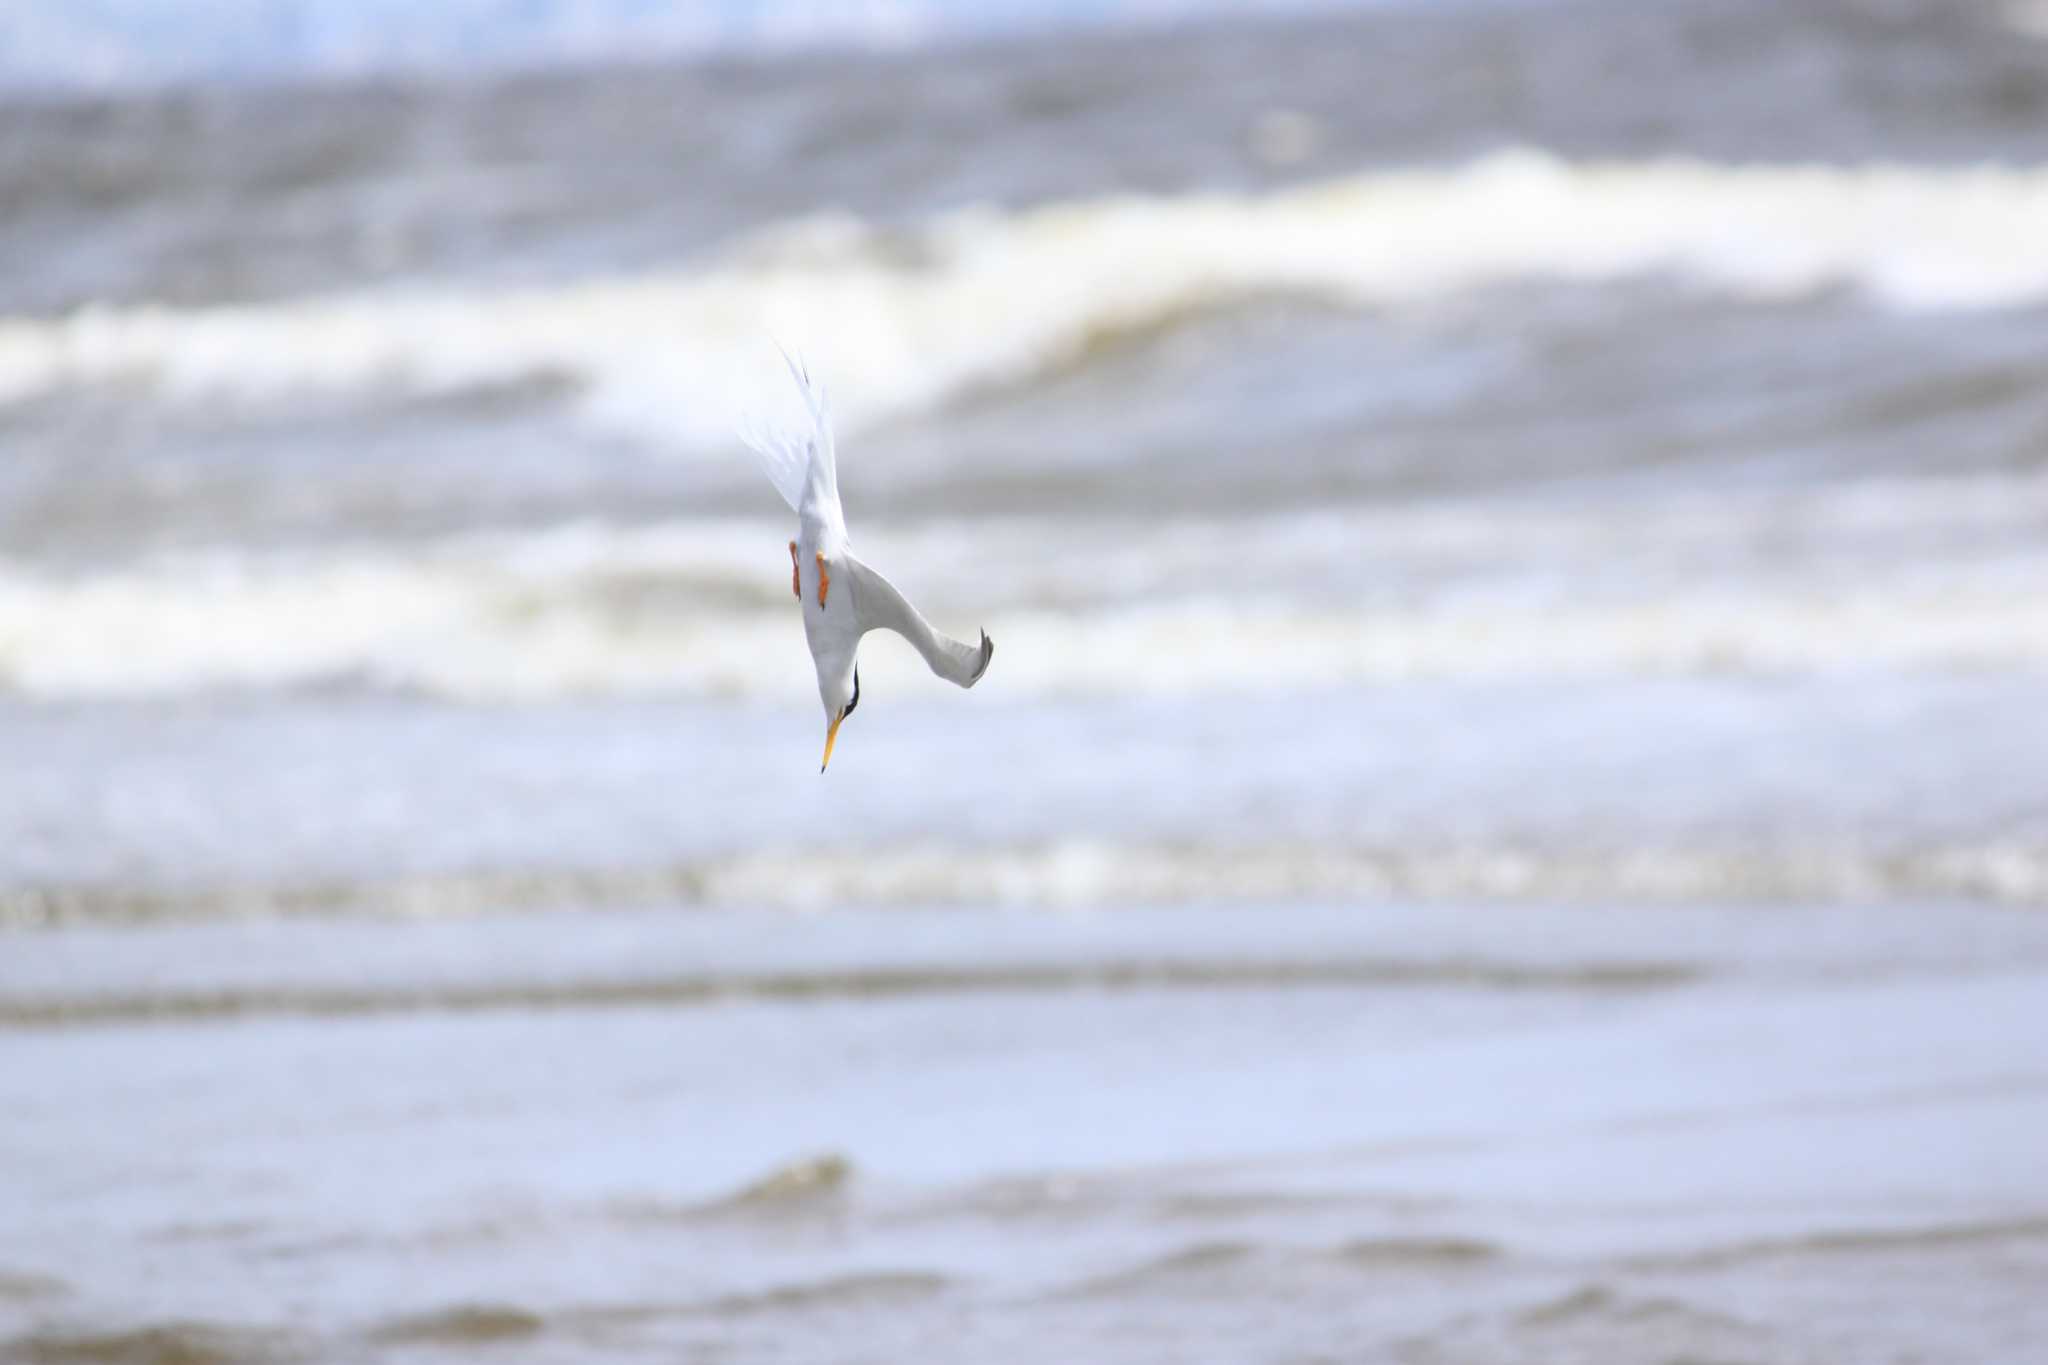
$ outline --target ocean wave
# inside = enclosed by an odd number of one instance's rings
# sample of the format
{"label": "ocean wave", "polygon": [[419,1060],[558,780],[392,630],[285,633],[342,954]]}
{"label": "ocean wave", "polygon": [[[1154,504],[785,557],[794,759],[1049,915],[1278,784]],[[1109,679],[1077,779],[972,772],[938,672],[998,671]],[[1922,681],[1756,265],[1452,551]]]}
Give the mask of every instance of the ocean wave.
{"label": "ocean wave", "polygon": [[1551,1328],[1590,1323],[1662,1325],[1668,1330],[1681,1328],[1708,1329],[1747,1334],[1757,1330],[1753,1325],[1735,1317],[1710,1311],[1672,1297],[1628,1295],[1602,1284],[1592,1283],[1521,1309],[1513,1315],[1516,1325],[1525,1328]]}
{"label": "ocean wave", "polygon": [[[1480,843],[1363,847],[1305,844],[1199,847],[1159,843],[1106,844],[1070,842],[1021,847],[886,848],[734,854],[657,867],[421,873],[407,877],[178,887],[83,883],[0,886],[0,927],[353,914],[437,918],[529,909],[678,905],[814,910],[840,906],[996,906],[1070,908],[1133,905],[1461,900],[1811,903],[1909,899],[2048,904],[2048,846],[2022,838],[1897,847],[1853,843],[1603,848]],[[872,980],[763,979],[746,988],[757,994],[958,988],[959,983],[885,974]],[[644,995],[713,997],[733,983],[693,978],[607,985],[630,1001]],[[984,988],[1049,989],[1071,979],[1026,971],[1013,977],[976,978]],[[1439,984],[1452,972],[1478,984],[1517,984],[1465,962],[1431,967]],[[540,987],[517,986],[518,999],[502,1001],[487,991],[473,1007],[542,1003]],[[1088,977],[1096,983],[1147,985],[1146,972],[1136,967]],[[1173,980],[1224,985],[1192,967],[1153,965]],[[1657,984],[1638,964],[1619,971],[1613,986]],[[190,1010],[230,1013],[238,1004],[200,995]],[[1270,983],[1275,964],[1248,963],[1249,981]],[[336,1012],[356,1008],[345,992],[331,1002]]]}
{"label": "ocean wave", "polygon": [[1719,1269],[1753,1261],[1863,1255],[1876,1256],[1969,1249],[2012,1242],[2048,1240],[2048,1218],[2019,1217],[2014,1219],[1901,1227],[1875,1227],[1810,1233],[1798,1236],[1758,1240],[1698,1250],[1634,1257],[1628,1263],[1632,1269],[1669,1271]]}
{"label": "ocean wave", "polygon": [[1322,299],[1341,306],[1399,306],[1527,278],[1593,283],[1666,275],[1745,298],[1774,299],[1848,286],[1886,308],[1937,310],[2028,305],[2048,296],[2048,169],[1727,165],[1682,159],[1586,163],[1520,150],[1448,169],[1376,172],[1268,193],[1101,198],[1016,212],[964,210],[903,234],[841,216],[781,225],[690,268],[524,289],[389,291],[250,306],[90,308],[63,318],[0,320],[0,404],[68,390],[112,388],[175,402],[278,404],[313,394],[439,394],[559,376],[580,385],[581,412],[598,427],[682,445],[724,446],[740,414],[776,401],[764,332],[799,341],[833,380],[839,414],[851,426],[928,409],[981,385],[1019,381],[1066,362],[1101,335],[1144,329],[1188,312],[1272,296]]}
{"label": "ocean wave", "polygon": [[452,696],[542,697],[594,692],[699,691],[724,696],[755,690],[772,658],[770,621],[788,629],[794,622],[765,610],[785,588],[772,570],[776,530],[725,524],[640,536],[612,536],[576,527],[536,537],[480,537],[412,551],[346,548],[266,557],[227,552],[186,555],[114,572],[69,579],[0,566],[0,686],[30,696],[132,696],[199,689],[312,684],[349,679]]}
{"label": "ocean wave", "polygon": [[[534,1011],[550,1009],[689,1008],[743,1001],[800,1002],[952,995],[1101,993],[1114,991],[1261,990],[1326,987],[1389,988],[1427,986],[1510,991],[1547,990],[1598,993],[1651,991],[1687,984],[1699,974],[1692,966],[1663,962],[1571,963],[1553,966],[1462,959],[1428,962],[1382,960],[1209,962],[1166,958],[1027,964],[986,967],[884,967],[813,972],[743,973],[466,985],[324,988],[315,985],[0,998],[0,1027],[74,1027],[145,1020],[190,1021],[264,1016],[347,1017],[432,1012]],[[840,1192],[851,1174],[842,1158],[829,1156],[772,1173],[728,1200],[693,1212],[700,1214],[811,1204]]]}
{"label": "ocean wave", "polygon": [[0,1344],[0,1357],[27,1362],[62,1362],[66,1365],[261,1365],[305,1359],[306,1343],[283,1332],[178,1319],[125,1329],[97,1330],[92,1329],[35,1331]]}
{"label": "ocean wave", "polygon": [[843,1154],[832,1152],[787,1163],[764,1174],[728,1196],[712,1202],[706,1211],[723,1212],[771,1211],[790,1212],[813,1209],[822,1204],[828,1204],[844,1196],[854,1177],[854,1165]]}
{"label": "ocean wave", "polygon": [[1437,1271],[1498,1261],[1507,1255],[1503,1247],[1491,1241],[1460,1237],[1389,1236],[1354,1240],[1341,1246],[1336,1254],[1344,1263],[1375,1270],[1409,1269]]}
{"label": "ocean wave", "polygon": [[854,1306],[874,1310],[890,1308],[942,1294],[954,1286],[951,1277],[927,1270],[860,1272],[722,1295],[693,1310],[716,1317],[739,1317],[829,1309],[836,1310]]}
{"label": "ocean wave", "polygon": [[11,1271],[0,1265],[0,1303],[22,1303],[63,1298],[71,1292],[70,1287],[63,1281],[48,1275]]}
{"label": "ocean wave", "polygon": [[[1777,497],[1766,511],[1732,503],[1556,511],[1502,506],[1407,507],[1354,514],[1061,529],[1061,555],[1043,553],[1044,524],[984,523],[878,536],[862,545],[943,626],[966,636],[983,627],[1005,644],[997,690],[1035,696],[1242,694],[1436,678],[1655,676],[1899,668],[2048,668],[2048,558],[2035,547],[2048,483],[2014,480],[1962,494],[1933,485]],[[225,690],[350,686],[474,701],[533,701],[592,696],[807,697],[813,684],[788,598],[782,525],[708,520],[627,530],[589,524],[410,545],[342,545],[290,552],[194,552],[70,575],[0,559],[0,691],[38,699],[143,697]],[[871,682],[916,687],[923,666],[908,649],[878,639],[863,654]],[[1238,556],[1227,582],[1212,572],[1219,539]]]}
{"label": "ocean wave", "polygon": [[1261,1255],[1262,1247],[1243,1241],[1210,1241],[1188,1246],[1129,1268],[1094,1276],[1051,1295],[1053,1299],[1123,1298],[1128,1295],[1191,1290],[1214,1291],[1221,1281],[1232,1280]]}
{"label": "ocean wave", "polygon": [[[54,9],[32,3],[0,5],[0,29],[10,41],[0,52],[0,84],[39,90],[122,90],[193,81],[287,81],[388,76],[398,73],[496,73],[605,61],[777,55],[814,49],[851,48],[888,51],[1004,36],[1228,14],[1246,9],[1245,0],[1102,0],[1089,6],[961,6],[940,0],[893,0],[889,4],[821,5],[805,0],[757,0],[744,6],[650,6],[638,0],[473,0],[450,11],[391,0],[307,0],[194,11],[169,27],[151,0],[103,0],[90,7]],[[1314,8],[1307,0],[1267,1],[1263,10]]]}
{"label": "ocean wave", "polygon": [[421,1315],[403,1318],[382,1325],[371,1332],[371,1340],[385,1345],[425,1345],[458,1348],[517,1341],[540,1335],[548,1325],[540,1315],[510,1304],[466,1304]]}
{"label": "ocean wave", "polygon": [[1377,1275],[1406,1272],[1434,1275],[1499,1261],[1505,1252],[1495,1243],[1469,1239],[1395,1236],[1355,1240],[1329,1251],[1234,1240],[1213,1240],[1194,1243],[1131,1267],[1095,1276],[1055,1292],[1053,1299],[1079,1299],[1251,1287],[1261,1266],[1297,1278],[1315,1262],[1333,1260],[1348,1269],[1369,1271]]}

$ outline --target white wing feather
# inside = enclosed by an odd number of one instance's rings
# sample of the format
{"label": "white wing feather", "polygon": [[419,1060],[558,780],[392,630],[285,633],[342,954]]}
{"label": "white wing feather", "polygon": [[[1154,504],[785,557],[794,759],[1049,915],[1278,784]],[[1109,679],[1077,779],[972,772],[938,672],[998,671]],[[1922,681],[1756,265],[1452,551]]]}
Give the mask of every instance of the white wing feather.
{"label": "white wing feather", "polygon": [[805,403],[805,422],[794,428],[769,429],[754,425],[740,432],[741,439],[754,451],[774,488],[793,511],[800,511],[808,491],[833,506],[837,506],[836,455],[824,391],[803,366],[783,350],[783,357]]}
{"label": "white wing feather", "polygon": [[977,647],[939,633],[885,577],[849,553],[846,557],[851,572],[855,618],[862,633],[880,628],[897,632],[915,647],[936,675],[963,688],[972,687],[985,672],[993,656],[993,643],[984,631]]}

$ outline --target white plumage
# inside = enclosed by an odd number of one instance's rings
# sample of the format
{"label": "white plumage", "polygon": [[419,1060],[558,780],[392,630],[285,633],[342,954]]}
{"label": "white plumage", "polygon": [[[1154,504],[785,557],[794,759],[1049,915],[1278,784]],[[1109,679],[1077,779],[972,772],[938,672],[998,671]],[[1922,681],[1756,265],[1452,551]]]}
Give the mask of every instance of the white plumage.
{"label": "white plumage", "polygon": [[806,409],[806,421],[794,428],[757,428],[743,432],[743,440],[757,455],[771,483],[793,512],[802,514],[809,480],[815,471],[820,483],[820,500],[828,504],[835,519],[840,514],[836,480],[836,454],[824,389],[810,378],[808,370],[784,351],[782,356],[797,384]]}
{"label": "white plumage", "polygon": [[836,454],[825,395],[804,366],[783,354],[803,399],[807,415],[794,429],[748,431],[742,434],[779,494],[798,516],[798,535],[791,543],[794,588],[802,610],[807,641],[815,664],[828,729],[821,773],[829,763],[839,726],[859,702],[857,651],[862,636],[874,629],[892,630],[911,642],[936,675],[961,687],[972,687],[984,674],[993,655],[993,643],[984,631],[977,647],[938,632],[886,578],[851,554],[836,477]]}

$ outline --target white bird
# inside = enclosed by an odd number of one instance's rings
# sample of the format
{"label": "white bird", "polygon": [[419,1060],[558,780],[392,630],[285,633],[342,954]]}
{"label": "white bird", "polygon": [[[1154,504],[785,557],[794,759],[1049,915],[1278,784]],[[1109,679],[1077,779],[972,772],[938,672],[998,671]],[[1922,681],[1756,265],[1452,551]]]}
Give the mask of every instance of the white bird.
{"label": "white bird", "polygon": [[745,432],[741,438],[757,454],[773,486],[798,517],[798,537],[790,542],[793,590],[800,603],[808,646],[813,657],[827,726],[821,774],[829,764],[839,727],[860,703],[860,688],[856,656],[861,637],[873,629],[894,630],[916,648],[936,675],[965,689],[979,681],[991,661],[994,647],[985,630],[977,647],[938,633],[886,578],[852,554],[837,488],[834,442],[822,387],[813,382],[807,370],[784,352],[784,359],[801,392],[807,413],[807,426],[799,431]]}

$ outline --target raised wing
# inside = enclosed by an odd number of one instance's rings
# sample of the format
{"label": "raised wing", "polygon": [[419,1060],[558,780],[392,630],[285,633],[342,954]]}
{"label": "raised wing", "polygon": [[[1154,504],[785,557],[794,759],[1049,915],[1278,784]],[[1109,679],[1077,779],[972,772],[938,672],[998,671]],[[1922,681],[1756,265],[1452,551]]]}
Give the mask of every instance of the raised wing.
{"label": "raised wing", "polygon": [[778,429],[751,428],[741,431],[741,439],[754,451],[774,488],[793,511],[801,511],[808,495],[836,512],[839,501],[836,479],[836,453],[823,387],[814,381],[805,368],[785,351],[781,352],[805,403],[805,419],[797,426]]}
{"label": "raised wing", "polygon": [[938,633],[886,578],[850,554],[845,557],[851,571],[855,617],[862,634],[879,628],[898,632],[916,648],[936,675],[961,687],[972,687],[985,672],[993,656],[993,643],[984,631],[977,647]]}

